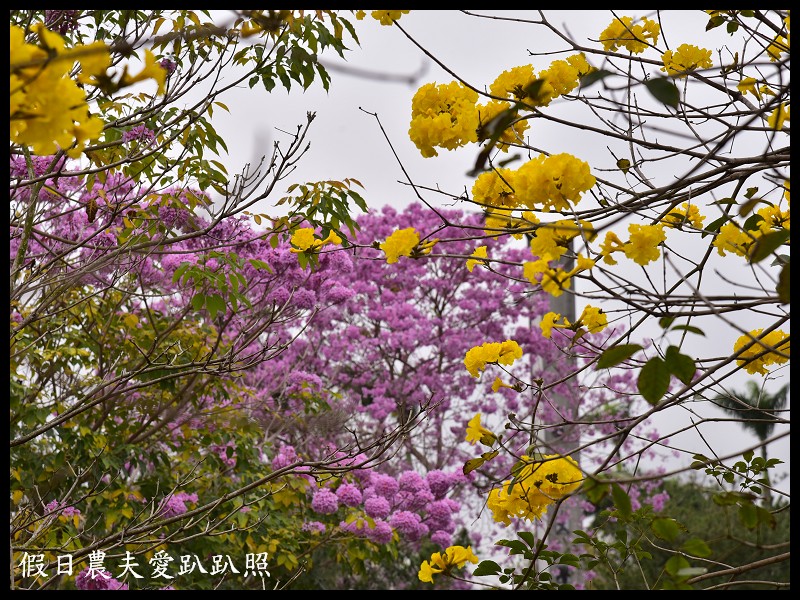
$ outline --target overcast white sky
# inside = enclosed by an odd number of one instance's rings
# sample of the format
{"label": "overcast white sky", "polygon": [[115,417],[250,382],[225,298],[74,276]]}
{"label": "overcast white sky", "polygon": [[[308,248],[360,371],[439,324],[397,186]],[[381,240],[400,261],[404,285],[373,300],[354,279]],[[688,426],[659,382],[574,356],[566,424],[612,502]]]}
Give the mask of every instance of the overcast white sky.
{"label": "overcast white sky", "polygon": [[[465,175],[476,159],[475,146],[455,151],[440,150],[439,157],[424,159],[408,137],[412,96],[420,86],[428,82],[447,83],[454,79],[413,45],[397,28],[381,26],[370,17],[355,23],[362,46],[347,55],[347,66],[368,71],[406,76],[425,71],[413,85],[347,75],[331,68],[332,83],[328,94],[316,83],[304,94],[300,88],[289,94],[280,86],[268,94],[263,89],[242,87],[221,98],[231,108],[231,115],[215,110],[213,124],[228,143],[230,156],[222,158],[232,176],[247,162],[257,163],[261,155],[270,153],[273,140],[289,141],[280,130],[294,131],[310,110],[318,115],[310,131],[311,149],[293,176],[277,189],[281,194],[290,183],[350,177],[360,180],[366,187],[362,194],[373,209],[389,204],[401,208],[416,199],[411,188],[399,182],[404,176],[375,119],[361,110],[377,113],[396,152],[415,183],[457,194],[472,187],[474,179]],[[473,18],[455,11],[414,11],[402,17],[401,24],[424,47],[475,87],[488,86],[503,70],[530,63],[537,71],[563,55],[530,57],[529,52],[564,50],[566,45],[539,25]],[[662,11],[662,29],[671,48],[687,42],[715,49],[729,40],[722,28],[705,33],[706,17],[699,11]],[[604,145],[585,140],[576,133],[534,124],[529,132],[536,137],[536,145],[551,152],[569,152],[594,165],[612,167],[614,162]],[[546,11],[546,17],[581,43],[588,44],[612,21],[611,11]],[[715,423],[702,430],[719,455],[735,452],[756,441],[735,424]],[[718,354],[727,353],[739,333],[717,324],[703,324],[707,337],[699,339],[705,355],[708,348],[720,348]],[[674,445],[710,454],[696,432],[671,438]],[[679,410],[663,417],[662,433],[688,422],[686,412]],[[769,455],[789,462],[789,436],[769,446]],[[493,14],[509,18],[537,19],[536,11],[500,11]],[[440,207],[448,198],[431,192],[426,198]],[[652,11],[628,11],[618,14],[637,17],[652,16]],[[771,389],[790,381],[787,367]],[[274,213],[271,205],[253,207],[255,212]],[[322,57],[325,63],[346,64],[334,56]],[[733,257],[727,257],[726,266],[737,268]],[[789,478],[777,485],[788,492]],[[723,415],[704,409],[703,416]],[[654,326],[651,335],[661,332]]]}

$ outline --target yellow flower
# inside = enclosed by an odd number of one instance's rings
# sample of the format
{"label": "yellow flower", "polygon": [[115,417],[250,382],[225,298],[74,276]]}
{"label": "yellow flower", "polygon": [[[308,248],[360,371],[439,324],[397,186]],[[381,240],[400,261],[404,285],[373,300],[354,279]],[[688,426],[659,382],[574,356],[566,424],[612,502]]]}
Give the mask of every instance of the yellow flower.
{"label": "yellow flower", "polygon": [[741,256],[746,256],[749,248],[754,241],[752,237],[744,231],[735,223],[730,222],[722,226],[714,240],[713,246],[717,248],[719,256],[725,256],[727,252],[731,252]]}
{"label": "yellow flower", "polygon": [[508,98],[512,100],[521,100],[527,97],[525,88],[535,81],[536,77],[532,65],[529,64],[512,68],[501,73],[490,86],[489,91],[494,96]]}
{"label": "yellow flower", "polygon": [[566,153],[548,156],[540,155],[524,164],[518,169],[514,177],[514,183],[517,201],[533,210],[552,211],[569,211],[581,201],[581,194],[595,185],[597,179],[591,174],[588,163]]}
{"label": "yellow flower", "polygon": [[533,521],[541,518],[546,512],[547,506],[564,496],[573,492],[580,486],[583,476],[576,462],[570,457],[562,457],[558,455],[545,455],[542,460],[536,460],[524,454],[514,470],[515,476],[513,486],[510,481],[505,481],[502,486],[491,491],[487,500],[487,507],[491,510],[494,520],[507,526],[511,524],[512,517]]}
{"label": "yellow flower", "polygon": [[[479,246],[474,251],[471,256],[475,257],[476,259],[487,258],[487,246]],[[466,261],[466,266],[469,271],[472,272],[475,266],[479,264],[485,264],[484,261],[472,259],[471,258]]]}
{"label": "yellow flower", "polygon": [[662,56],[662,60],[665,65],[660,69],[673,77],[682,78],[686,77],[687,72],[703,68],[709,68],[713,66],[711,58],[711,51],[688,44],[683,44],[674,51],[668,50]]}
{"label": "yellow flower", "polygon": [[[523,136],[525,131],[530,127],[527,119],[516,121],[519,116],[519,111],[514,111],[506,115],[510,120],[516,120],[513,124],[505,129],[503,131],[497,139],[497,147],[504,152],[508,152],[510,147],[509,144],[520,143],[524,140]],[[483,138],[482,136],[479,141],[487,140],[494,131],[493,129],[486,129],[486,127],[492,120],[511,108],[511,104],[507,102],[492,100],[486,104],[477,106],[479,117],[479,127],[482,128]]]}
{"label": "yellow flower", "polygon": [[509,385],[502,381],[500,377],[496,377],[492,385],[492,392],[498,392],[502,388],[516,389],[513,385]]}
{"label": "yellow flower", "polygon": [[424,561],[421,566],[418,575],[419,579],[424,582],[432,582],[432,576],[456,568],[462,568],[468,561],[477,564],[479,560],[472,551],[470,546],[466,547],[460,546],[450,546],[445,550],[444,554],[438,552],[432,554],[430,561]]}
{"label": "yellow flower", "polygon": [[402,14],[408,14],[410,10],[375,10],[371,12],[371,16],[375,19],[379,21],[382,26],[391,26],[395,20],[399,20]]}
{"label": "yellow flower", "polygon": [[501,168],[494,170],[485,172],[478,177],[473,185],[472,191],[473,199],[476,202],[500,208],[515,208],[518,204],[512,188],[513,182],[514,171],[506,168]]}
{"label": "yellow flower", "polygon": [[615,265],[619,263],[610,255],[615,252],[624,250],[624,244],[616,234],[612,231],[608,231],[604,240],[601,246],[601,254],[603,257],[603,262],[610,265]]}
{"label": "yellow flower", "polygon": [[[738,338],[734,345],[734,353],[739,354],[737,364],[745,369],[750,374],[758,373],[766,376],[769,372],[765,367],[772,364],[783,364],[789,361],[790,349],[789,335],[779,329],[762,336],[763,329],[756,329]],[[752,343],[747,350],[741,351],[744,347]]]}
{"label": "yellow flower", "polygon": [[779,34],[767,48],[766,52],[771,62],[775,62],[781,58],[781,54],[789,51],[789,41]]}
{"label": "yellow flower", "polygon": [[102,68],[102,64],[108,64],[108,49],[100,42],[87,46],[78,46],[69,50],[64,50],[64,39],[58,34],[47,30],[41,22],[32,27],[42,48],[26,43],[24,30],[13,25],[10,30],[10,138],[12,142],[31,147],[35,155],[53,155],[59,148],[67,151],[70,157],[78,157],[88,141],[98,138],[102,132],[104,124],[100,118],[89,113],[85,92],[70,76],[76,58],[86,64],[89,71]]}
{"label": "yellow flower", "polygon": [[500,354],[498,359],[498,363],[504,365],[511,365],[517,358],[521,358],[523,354],[521,347],[513,340],[506,340],[500,344]]}
{"label": "yellow flower", "polygon": [[440,147],[451,150],[472,142],[477,142],[477,131],[479,124],[479,115],[476,105],[478,94],[455,81],[448,84],[438,85],[431,83],[421,86],[412,99],[412,117],[409,129],[409,136],[424,157],[439,156],[434,147]]}
{"label": "yellow flower", "polygon": [[685,202],[681,207],[672,209],[663,219],[663,223],[667,226],[673,228],[678,228],[688,223],[696,229],[702,229],[705,216],[701,215],[697,206]]}
{"label": "yellow flower", "polygon": [[[600,35],[599,39],[606,51],[616,51],[619,47],[623,47],[633,54],[642,53],[648,46],[657,44],[661,28],[657,22],[644,18],[641,23],[634,25],[632,17],[621,17],[614,20]],[[647,39],[651,40],[648,45]]]}
{"label": "yellow flower", "polygon": [[355,12],[355,16],[357,20],[362,20],[366,17],[366,12],[363,10],[358,10]]}
{"label": "yellow flower", "polygon": [[761,95],[760,91],[756,84],[757,84],[757,79],[750,77],[746,77],[741,80],[737,86],[737,89],[743,94],[751,93],[755,96],[760,99]]}
{"label": "yellow flower", "polygon": [[477,413],[468,423],[466,430],[466,441],[474,445],[476,442],[480,442],[487,446],[491,446],[497,438],[494,433],[481,425],[481,414]]}
{"label": "yellow flower", "polygon": [[145,65],[141,72],[134,76],[129,75],[126,68],[120,82],[120,86],[128,86],[140,81],[153,78],[158,83],[157,94],[160,95],[164,94],[167,74],[167,71],[160,65],[155,56],[150,50],[145,50]]}
{"label": "yellow flower", "polygon": [[587,305],[579,318],[579,322],[591,333],[596,333],[606,328],[608,324],[606,315],[601,309]]}
{"label": "yellow flower", "polygon": [[467,351],[464,361],[465,366],[470,374],[474,377],[478,377],[480,372],[485,369],[487,363],[497,363],[505,365],[511,365],[518,358],[522,357],[522,349],[514,340],[507,340],[501,343],[499,342],[488,342],[478,346],[474,347]]}
{"label": "yellow flower", "polygon": [[781,130],[785,121],[790,121],[790,111],[789,106],[787,106],[782,102],[770,115],[767,120],[768,125],[774,130]]}
{"label": "yellow flower", "polygon": [[289,251],[297,253],[306,252],[318,249],[328,244],[338,245],[342,242],[341,238],[332,230],[324,240],[315,237],[314,229],[310,228],[302,228],[295,231],[290,241],[295,247]]}
{"label": "yellow flower", "polygon": [[307,250],[317,241],[314,235],[314,229],[310,228],[302,228],[296,230],[292,236],[290,241],[292,245],[296,246],[299,250],[303,251]]}
{"label": "yellow flower", "polygon": [[658,259],[660,252],[657,245],[666,239],[666,235],[661,224],[651,225],[630,224],[629,228],[630,238],[629,242],[625,244],[623,251],[628,258],[643,266]]}
{"label": "yellow flower", "polygon": [[533,225],[538,224],[539,220],[531,211],[523,211],[521,218],[514,217],[512,211],[508,209],[490,209],[486,211],[484,232],[488,235],[498,235],[497,230],[505,230],[511,234],[515,239],[521,239],[523,234],[518,231],[520,230],[530,231]]}
{"label": "yellow flower", "polygon": [[561,319],[561,315],[551,311],[545,314],[542,318],[540,325],[541,330],[544,337],[550,339],[552,334],[552,329],[555,327],[562,327],[556,323]]}
{"label": "yellow flower", "polygon": [[568,272],[560,268],[548,268],[542,272],[540,283],[543,291],[555,297],[559,297],[566,290],[570,289],[571,285],[571,279],[572,271]]}
{"label": "yellow flower", "polygon": [[387,263],[391,264],[397,262],[400,256],[410,256],[413,249],[419,242],[419,236],[413,227],[409,227],[401,230],[397,230],[390,235],[379,247],[385,252],[387,259]]}

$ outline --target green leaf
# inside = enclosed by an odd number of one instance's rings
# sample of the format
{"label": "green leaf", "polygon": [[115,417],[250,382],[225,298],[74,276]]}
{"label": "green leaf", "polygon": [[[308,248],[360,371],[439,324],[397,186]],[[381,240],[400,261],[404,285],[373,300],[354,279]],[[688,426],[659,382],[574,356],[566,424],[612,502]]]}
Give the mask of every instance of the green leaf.
{"label": "green leaf", "polygon": [[760,223],[764,221],[764,217],[761,215],[756,213],[747,218],[742,226],[744,230],[749,231],[758,231],[760,228]]}
{"label": "green leaf", "polygon": [[503,546],[507,547],[511,549],[510,554],[523,554],[527,551],[527,547],[519,540],[512,540],[502,539],[495,543],[496,545]]}
{"label": "green leaf", "polygon": [[615,507],[616,507],[620,515],[624,517],[629,517],[632,513],[632,506],[630,498],[623,488],[618,484],[614,483],[611,488],[611,492]]}
{"label": "green leaf", "polygon": [[716,233],[726,222],[730,220],[730,216],[724,215],[723,216],[715,220],[705,227],[702,234],[701,233],[701,238],[712,233]]}
{"label": "green leaf", "polygon": [[597,82],[609,76],[615,75],[615,73],[610,71],[601,69],[596,69],[598,70],[592,71],[581,77],[579,81],[581,88],[587,88]]}
{"label": "green leaf", "polygon": [[475,570],[472,574],[474,576],[481,576],[494,575],[500,572],[501,568],[496,562],[489,560],[484,560],[479,563]]}
{"label": "green leaf", "polygon": [[201,310],[204,305],[205,305],[206,301],[206,297],[201,294],[195,294],[192,298],[191,302],[192,306],[195,310]]}
{"label": "green leaf", "polygon": [[755,528],[758,523],[758,513],[755,505],[751,503],[747,503],[740,506],[738,512],[739,520],[746,528],[751,529]]}
{"label": "green leaf", "polygon": [[686,569],[691,568],[691,566],[687,559],[680,555],[675,555],[668,560],[665,565],[665,569],[669,574],[673,576],[677,576],[679,571]]}
{"label": "green leaf", "polygon": [[518,536],[526,543],[532,548],[535,548],[536,541],[534,536],[531,532],[523,531],[522,532],[518,532]]}
{"label": "green leaf", "polygon": [[703,336],[705,336],[704,331],[697,327],[688,325],[679,325],[672,328],[672,331],[685,331]]}
{"label": "green leaf", "polygon": [[669,346],[666,352],[665,359],[665,363],[672,374],[676,376],[679,380],[685,384],[690,384],[697,370],[695,362],[691,357],[680,353],[678,348],[674,346]]}
{"label": "green leaf", "polygon": [[226,305],[225,301],[221,295],[217,294],[213,294],[208,296],[206,302],[206,307],[209,312],[211,318],[214,319],[218,312],[224,312],[226,309]]}
{"label": "green leaf", "polygon": [[772,232],[758,238],[750,250],[750,254],[749,259],[752,264],[758,263],[769,255],[788,240],[790,236],[790,232],[784,228],[779,230]]}
{"label": "green leaf", "polygon": [[646,81],[645,86],[648,90],[656,99],[665,104],[674,108],[678,107],[680,94],[677,87],[669,78],[663,77],[657,77]]}
{"label": "green leaf", "polygon": [[725,22],[725,16],[718,15],[710,19],[706,26],[706,31],[708,31],[719,26]]}
{"label": "green leaf", "polygon": [[637,387],[640,393],[647,402],[654,406],[663,397],[669,388],[670,374],[670,370],[664,360],[659,357],[652,357],[642,368],[637,383]]}
{"label": "green leaf", "polygon": [[784,266],[783,266],[779,275],[778,282],[776,290],[781,303],[786,304],[790,304],[790,265],[788,259]]}
{"label": "green leaf", "polygon": [[651,529],[656,536],[668,542],[672,542],[676,539],[680,532],[680,529],[675,519],[659,517],[660,518],[655,518],[651,524]]}
{"label": "green leaf", "polygon": [[642,346],[635,344],[623,344],[605,350],[600,356],[597,363],[597,368],[608,368],[613,367],[642,349]]}
{"label": "green leaf", "polygon": [[468,475],[467,474],[483,465],[486,461],[486,459],[481,457],[471,459],[467,460],[463,467],[462,471],[464,475]]}
{"label": "green leaf", "polygon": [[661,326],[665,330],[670,328],[675,319],[675,317],[668,316],[666,317],[662,317],[659,321],[659,326]]}
{"label": "green leaf", "polygon": [[705,541],[699,538],[691,538],[684,543],[681,547],[682,550],[689,554],[702,558],[706,558],[712,554],[712,550]]}

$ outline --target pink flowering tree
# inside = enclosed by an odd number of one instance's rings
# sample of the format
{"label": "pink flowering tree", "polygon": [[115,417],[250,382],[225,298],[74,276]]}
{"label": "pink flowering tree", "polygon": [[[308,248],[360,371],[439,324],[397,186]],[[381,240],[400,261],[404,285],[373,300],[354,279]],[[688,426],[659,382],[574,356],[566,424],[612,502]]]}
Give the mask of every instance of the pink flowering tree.
{"label": "pink flowering tree", "polygon": [[[401,212],[390,207],[361,216],[351,263],[342,281],[344,301],[334,310],[321,313],[283,355],[250,371],[245,380],[265,398],[264,406],[285,408],[269,422],[268,429],[280,431],[293,455],[314,455],[344,432],[353,432],[365,444],[424,410],[425,418],[410,436],[403,437],[371,475],[353,472],[354,479],[321,482],[311,505],[315,512],[346,519],[338,527],[373,538],[395,530],[407,553],[424,556],[457,543],[492,554],[494,540],[504,536],[507,525],[489,518],[476,525],[475,516],[485,511],[485,495],[513,468],[515,458],[534,446],[547,455],[562,435],[587,442],[581,460],[583,468],[601,464],[614,452],[619,464],[634,470],[658,435],[652,427],[648,439],[628,438],[619,446],[613,443],[637,402],[630,376],[586,379],[579,388],[565,382],[544,395],[531,381],[549,379],[569,366],[559,347],[543,335],[539,323],[549,309],[547,294],[529,293],[527,283],[513,280],[512,266],[529,252],[523,240],[490,238],[485,241],[497,262],[488,268],[468,262],[476,244],[463,236],[465,230],[482,231],[484,216],[451,210],[432,210],[416,202]],[[402,257],[398,265],[388,264],[370,241],[387,239],[394,230],[414,226],[429,231],[438,251],[418,260]],[[465,367],[465,354],[484,340],[516,340],[523,352],[513,369],[494,368],[475,378]],[[477,415],[501,437],[505,451],[471,471],[464,467],[482,453],[469,436],[470,422]],[[635,492],[658,510],[666,498],[654,483]],[[418,586],[408,580],[409,572],[399,571],[391,587]],[[561,534],[549,540],[554,548],[564,549],[567,536]],[[371,576],[380,577],[388,584],[386,567],[382,563]],[[532,439],[526,424],[536,421],[538,439]],[[311,526],[327,532],[335,522],[323,526],[317,517]],[[325,406],[325,411],[309,414],[308,406]],[[650,464],[639,472],[654,472],[658,467]],[[602,337],[586,334],[600,345]]]}

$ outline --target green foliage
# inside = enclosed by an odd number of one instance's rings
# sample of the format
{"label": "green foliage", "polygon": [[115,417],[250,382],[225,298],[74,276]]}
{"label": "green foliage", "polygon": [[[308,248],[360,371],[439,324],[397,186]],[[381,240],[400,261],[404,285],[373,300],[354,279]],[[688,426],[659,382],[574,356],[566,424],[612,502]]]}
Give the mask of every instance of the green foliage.
{"label": "green foliage", "polygon": [[[632,513],[618,509],[602,508],[598,510],[592,532],[576,531],[575,543],[581,544],[588,550],[582,557],[583,566],[596,572],[597,576],[592,582],[593,589],[701,589],[729,581],[730,576],[713,577],[693,582],[694,577],[723,570],[726,565],[746,565],[780,554],[784,546],[788,552],[789,509],[782,504],[765,507],[755,503],[755,495],[751,493],[722,491],[676,480],[667,480],[664,487],[671,497],[661,512],[656,515],[647,504]],[[765,582],[736,584],[732,589],[776,589],[768,581],[789,582],[789,561],[780,561],[738,574],[738,579]]]}

